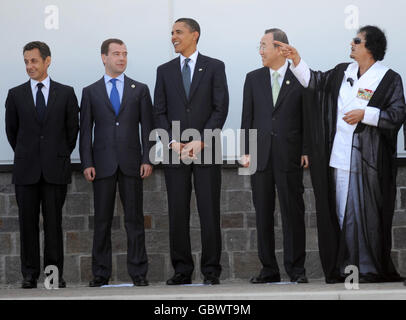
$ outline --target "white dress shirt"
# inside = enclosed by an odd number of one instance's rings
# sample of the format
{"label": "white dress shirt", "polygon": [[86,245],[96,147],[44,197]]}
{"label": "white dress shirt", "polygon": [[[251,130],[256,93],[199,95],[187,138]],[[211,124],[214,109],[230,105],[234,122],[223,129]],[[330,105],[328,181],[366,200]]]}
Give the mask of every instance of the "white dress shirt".
{"label": "white dress shirt", "polygon": [[[192,82],[194,71],[198,55],[198,51],[196,50],[189,58],[190,60],[188,64],[191,72],[190,71],[191,77],[191,82]],[[180,62],[181,72],[184,66],[184,62],[186,58],[182,55],[180,55]]]}
{"label": "white dress shirt", "polygon": [[[367,106],[370,101],[362,99],[357,96],[359,89],[367,89],[375,91],[384,76],[389,69],[378,62],[373,65],[358,79],[357,75],[359,67],[357,61],[350,64],[344,73],[343,80],[340,89],[337,104],[337,127],[330,159],[330,166],[336,168],[350,171],[352,143],[353,134],[357,125],[351,125],[343,120],[345,113],[357,109],[361,109],[365,110],[364,118],[361,122],[368,125],[377,126],[379,121],[380,109],[375,107]],[[310,79],[310,70],[306,63],[301,59],[300,63],[295,68],[292,63],[290,68],[299,81],[304,87],[308,87]],[[346,79],[352,78],[354,82],[352,86]]]}
{"label": "white dress shirt", "polygon": [[[115,78],[116,79],[119,81],[116,81],[116,87],[118,91],[120,100],[120,104],[122,101],[124,86],[124,75],[122,72],[122,74]],[[109,99],[110,97],[111,91],[113,87],[113,84],[109,81],[113,78],[106,74],[105,73],[104,78],[107,92]]]}
{"label": "white dress shirt", "polygon": [[288,66],[288,61],[286,60],[284,65],[277,70],[275,70],[271,68],[269,68],[270,70],[271,86],[273,86],[273,81],[274,81],[272,76],[275,71],[279,74],[278,81],[281,89],[282,85]]}
{"label": "white dress shirt", "polygon": [[[45,105],[47,105],[49,93],[50,85],[50,77],[48,76],[41,82],[44,86],[41,89],[42,92],[44,96],[45,101]],[[31,88],[33,96],[34,104],[35,106],[36,104],[36,97],[38,89],[37,85],[39,82],[39,81],[31,79],[30,80]]]}

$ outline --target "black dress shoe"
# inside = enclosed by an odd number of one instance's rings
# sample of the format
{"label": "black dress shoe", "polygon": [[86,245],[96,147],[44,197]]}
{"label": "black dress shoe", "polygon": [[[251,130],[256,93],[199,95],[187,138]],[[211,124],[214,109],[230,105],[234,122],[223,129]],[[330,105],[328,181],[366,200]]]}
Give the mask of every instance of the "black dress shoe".
{"label": "black dress shoe", "polygon": [[260,275],[256,277],[252,277],[250,280],[250,283],[256,284],[265,283],[269,283],[280,282],[281,280],[280,275],[278,274],[271,276],[264,276]]}
{"label": "black dress shoe", "polygon": [[109,281],[110,280],[102,277],[97,276],[92,280],[89,283],[89,287],[100,287],[104,285],[107,285]]}
{"label": "black dress shoe", "polygon": [[219,277],[213,274],[206,274],[204,277],[204,281],[202,282],[206,285],[215,285],[220,284]]}
{"label": "black dress shoe", "polygon": [[340,277],[329,277],[325,278],[325,282],[328,284],[332,284],[343,283],[345,282],[345,279],[346,278],[338,276]]}
{"label": "black dress shoe", "polygon": [[66,281],[62,278],[60,278],[58,282],[58,287],[61,288],[66,288]]}
{"label": "black dress shoe", "polygon": [[147,286],[149,285],[148,281],[145,276],[137,276],[133,278],[133,282],[134,286]]}
{"label": "black dress shoe", "polygon": [[359,283],[376,283],[383,282],[380,280],[382,280],[377,274],[369,273],[365,274],[360,274],[359,279]]}
{"label": "black dress shoe", "polygon": [[182,274],[183,273],[176,273],[173,277],[167,280],[166,284],[169,285],[177,285],[190,284],[192,283],[191,278],[190,276]]}
{"label": "black dress shoe", "polygon": [[297,275],[299,276],[295,276],[291,278],[291,282],[302,283],[309,283],[308,278],[304,275]]}
{"label": "black dress shoe", "polygon": [[38,288],[37,287],[37,280],[35,278],[29,277],[27,277],[23,279],[21,288],[26,289]]}

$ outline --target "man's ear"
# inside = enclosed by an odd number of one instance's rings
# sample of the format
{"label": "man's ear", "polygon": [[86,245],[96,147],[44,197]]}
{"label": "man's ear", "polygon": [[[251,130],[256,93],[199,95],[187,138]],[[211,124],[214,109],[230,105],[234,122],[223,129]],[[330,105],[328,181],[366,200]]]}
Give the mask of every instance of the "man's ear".
{"label": "man's ear", "polygon": [[107,59],[105,54],[101,54],[101,58],[102,58],[103,65],[105,65],[106,61],[106,59]]}
{"label": "man's ear", "polygon": [[51,62],[51,56],[48,56],[47,58],[46,56],[45,63],[47,66],[48,68],[50,66]]}

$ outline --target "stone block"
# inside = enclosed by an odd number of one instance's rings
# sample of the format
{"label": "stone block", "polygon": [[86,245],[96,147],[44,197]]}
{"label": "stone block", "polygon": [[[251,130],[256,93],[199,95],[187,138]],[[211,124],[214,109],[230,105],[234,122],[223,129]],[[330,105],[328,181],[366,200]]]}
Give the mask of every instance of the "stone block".
{"label": "stone block", "polygon": [[406,188],[402,187],[400,189],[400,209],[406,209]]}
{"label": "stone block", "polygon": [[169,230],[169,218],[167,214],[165,215],[154,215],[153,218],[153,225],[155,230],[160,230],[165,231]]}
{"label": "stone block", "polygon": [[22,280],[21,265],[20,257],[18,256],[5,256],[5,282],[8,284],[16,284],[21,282]]}
{"label": "stone block", "polygon": [[10,233],[0,233],[0,255],[10,255],[14,253],[13,247],[12,234]]}
{"label": "stone block", "polygon": [[6,200],[8,196],[5,194],[0,194],[0,217],[3,216],[8,216],[8,212],[6,210],[7,206],[6,208]]}
{"label": "stone block", "polygon": [[306,231],[306,250],[313,250],[317,251],[318,249],[318,236],[317,229],[315,228],[307,228]]}
{"label": "stone block", "polygon": [[73,194],[68,194],[66,198],[65,207],[66,213],[67,215],[80,216],[84,215],[85,216],[90,214],[90,210],[91,200],[88,193],[75,193]]}
{"label": "stone block", "polygon": [[324,275],[318,251],[314,251],[310,250],[312,251],[307,251],[306,254],[305,266],[307,277],[310,279],[320,279],[324,278]]}
{"label": "stone block", "polygon": [[111,236],[112,246],[112,254],[125,253],[127,253],[127,235],[125,230],[115,230],[117,231],[112,232]]}
{"label": "stone block", "polygon": [[78,231],[80,232],[72,231],[68,231],[70,232],[66,232],[66,254],[76,254],[80,253],[85,254],[90,254],[92,250],[93,236],[93,232],[89,231]]}
{"label": "stone block", "polygon": [[221,227],[224,228],[243,228],[244,226],[244,218],[243,213],[231,213],[229,214],[225,214],[221,215]]}
{"label": "stone block", "polygon": [[248,231],[243,229],[232,229],[234,230],[229,230],[225,231],[225,247],[227,251],[244,251],[248,249],[249,247],[249,240]]}
{"label": "stone block", "polygon": [[406,226],[406,210],[398,210],[394,212],[394,214],[392,226]]}
{"label": "stone block", "polygon": [[152,217],[149,215],[145,215],[144,218],[144,228],[147,229],[152,229]]}
{"label": "stone block", "polygon": [[92,269],[92,259],[91,255],[88,255],[84,256],[79,256],[80,270],[80,282],[87,285],[92,278],[93,278]]}
{"label": "stone block", "polygon": [[394,228],[393,229],[393,249],[406,249],[406,227],[396,227]]}
{"label": "stone block", "polygon": [[80,282],[80,275],[79,256],[77,255],[65,255],[64,258],[64,267],[63,276],[66,282],[68,287],[72,284],[76,284]]}
{"label": "stone block", "polygon": [[224,190],[239,190],[250,189],[250,185],[246,183],[247,177],[249,180],[249,177],[240,175],[239,176],[236,168],[226,168],[222,170],[222,183],[221,188]]}
{"label": "stone block", "polygon": [[162,214],[168,211],[167,204],[167,196],[166,192],[162,191],[145,191],[144,194],[143,204],[144,210],[144,214]]}
{"label": "stone block", "polygon": [[312,189],[305,189],[305,191],[303,197],[305,205],[305,212],[311,212],[316,210],[315,201],[315,197]]}
{"label": "stone block", "polygon": [[168,253],[169,251],[169,231],[165,231],[147,230],[146,233],[146,244],[147,252],[154,253]]}
{"label": "stone block", "polygon": [[18,207],[16,199],[15,194],[12,194],[8,195],[8,198],[6,210],[8,216],[13,216],[18,217]]}
{"label": "stone block", "polygon": [[72,191],[81,193],[85,193],[89,194],[93,193],[93,184],[90,182],[89,182],[86,180],[81,172],[74,172],[72,176]]}
{"label": "stone block", "polygon": [[193,229],[190,231],[190,235],[191,249],[193,253],[197,252],[201,252],[202,248],[201,239],[201,235],[200,230]]}
{"label": "stone block", "polygon": [[127,264],[127,255],[126,253],[124,254],[118,254],[114,255],[115,259],[116,259],[117,271],[117,281],[122,282],[128,283],[132,283],[132,280],[128,273]]}
{"label": "stone block", "polygon": [[234,278],[241,279],[245,279],[243,280],[250,279],[254,275],[258,274],[261,268],[261,264],[258,257],[257,253],[253,252],[233,252],[232,255],[234,270]]}
{"label": "stone block", "polygon": [[12,180],[12,174],[10,173],[0,173],[0,193],[14,193],[15,189],[11,182]]}
{"label": "stone block", "polygon": [[164,179],[162,170],[154,170],[151,176],[143,180],[143,191],[161,191],[163,183],[162,181],[163,177]]}
{"label": "stone block", "polygon": [[220,276],[220,280],[223,280],[231,278],[230,256],[228,252],[223,251],[221,255],[220,263],[222,267],[222,271]]}
{"label": "stone block", "polygon": [[310,170],[308,169],[304,169],[303,172],[303,184],[305,188],[313,188],[311,180]]}
{"label": "stone block", "polygon": [[245,212],[246,226],[248,228],[256,228],[256,215],[254,211],[248,211],[250,212]]}
{"label": "stone block", "polygon": [[85,217],[83,216],[63,216],[62,227],[63,231],[81,231],[86,230],[87,224],[86,222],[85,224]]}
{"label": "stone block", "polygon": [[18,232],[19,230],[19,221],[17,217],[1,217],[0,220],[0,233],[3,232]]}
{"label": "stone block", "polygon": [[226,195],[227,203],[227,212],[244,211],[252,211],[253,209],[251,191],[223,191]]}
{"label": "stone block", "polygon": [[406,277],[406,250],[400,250],[399,253],[399,263],[398,272],[402,275],[400,276]]}
{"label": "stone block", "polygon": [[[121,226],[121,217],[119,216],[113,216],[111,229],[114,230],[119,230]],[[88,226],[89,230],[94,230],[94,215],[89,215],[88,218]]]}

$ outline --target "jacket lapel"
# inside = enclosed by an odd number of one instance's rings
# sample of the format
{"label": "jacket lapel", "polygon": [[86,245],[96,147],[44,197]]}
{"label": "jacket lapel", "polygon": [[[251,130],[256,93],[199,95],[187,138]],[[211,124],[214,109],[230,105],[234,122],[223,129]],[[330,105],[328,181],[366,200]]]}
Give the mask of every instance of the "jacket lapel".
{"label": "jacket lapel", "polygon": [[181,72],[180,65],[180,57],[176,58],[177,59],[172,60],[172,67],[171,65],[173,76],[174,74],[174,82],[177,89],[185,104],[187,104],[187,99],[186,94],[184,88]]}
{"label": "jacket lapel", "polygon": [[40,123],[34,102],[34,100],[31,87],[30,80],[27,82],[26,82],[23,88],[24,101],[27,101],[27,106],[35,119],[36,119],[37,122]]}
{"label": "jacket lapel", "polygon": [[294,79],[294,75],[293,74],[290,70],[288,64],[288,68],[286,71],[285,76],[283,80],[281,89],[278,96],[275,107],[275,110],[278,109],[281,104],[283,100],[291,89],[293,84]]}
{"label": "jacket lapel", "polygon": [[[124,86],[123,95],[119,112],[119,116],[121,114],[127,105],[129,103],[127,103],[132,92],[131,90],[134,90],[135,86],[135,83],[131,81],[128,77],[124,75]],[[134,85],[134,88],[131,87],[131,85]]]}
{"label": "jacket lapel", "polygon": [[56,100],[57,92],[57,87],[54,81],[53,82],[51,78],[50,80],[50,85],[48,99],[43,123],[45,124],[48,118],[48,116],[52,109],[51,109],[54,105]]}
{"label": "jacket lapel", "polygon": [[104,77],[103,77],[97,82],[96,87],[98,92],[98,96],[103,97],[103,99],[105,102],[108,109],[115,114],[115,111],[111,103],[107,93],[106,86],[104,79]]}
{"label": "jacket lapel", "polygon": [[196,64],[194,70],[192,81],[189,94],[189,101],[191,100],[195,92],[198,87],[199,83],[203,76],[206,68],[206,61],[205,56],[204,56],[199,53],[197,59]]}
{"label": "jacket lapel", "polygon": [[264,93],[267,103],[267,105],[271,107],[270,108],[272,111],[274,108],[273,104],[272,91],[269,68],[265,67],[264,66],[263,71],[260,77],[259,82],[262,87],[262,90],[260,90]]}

